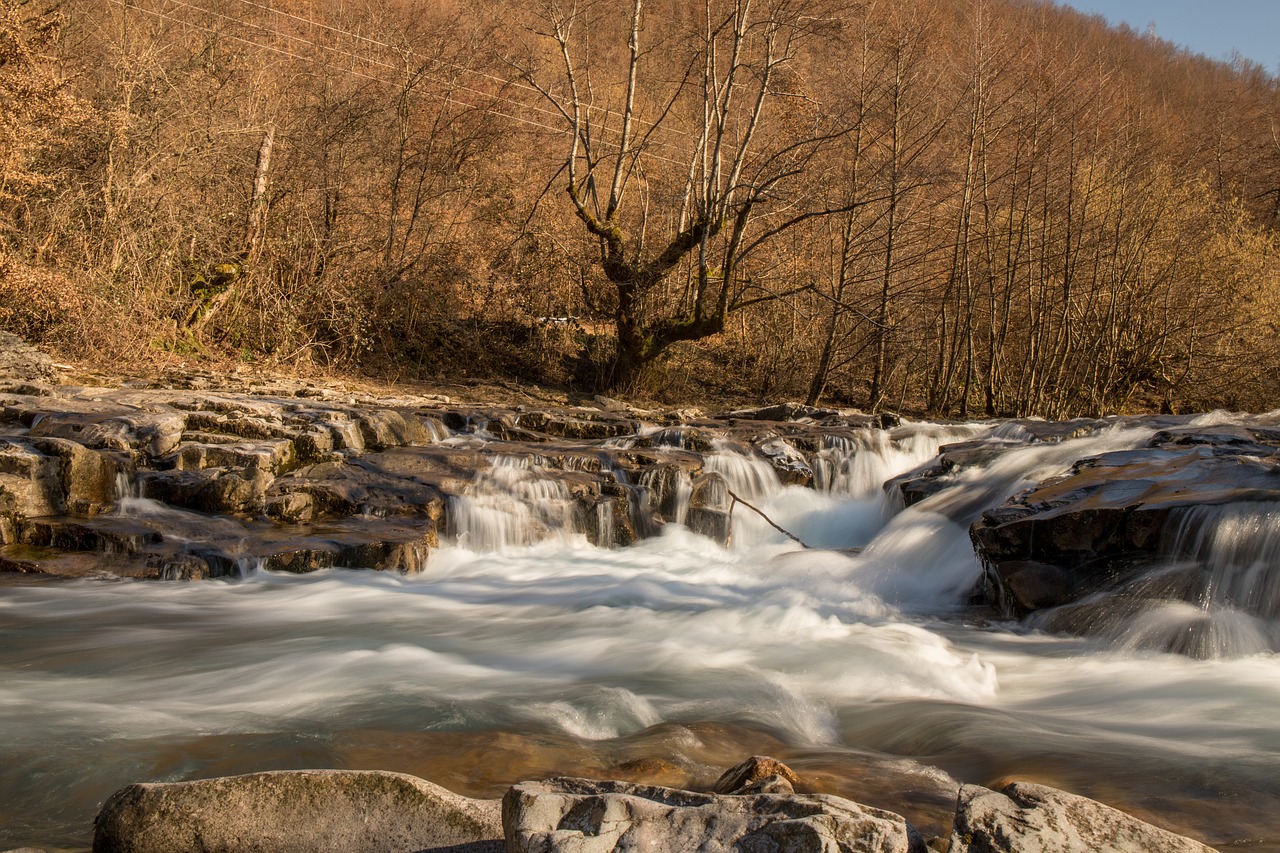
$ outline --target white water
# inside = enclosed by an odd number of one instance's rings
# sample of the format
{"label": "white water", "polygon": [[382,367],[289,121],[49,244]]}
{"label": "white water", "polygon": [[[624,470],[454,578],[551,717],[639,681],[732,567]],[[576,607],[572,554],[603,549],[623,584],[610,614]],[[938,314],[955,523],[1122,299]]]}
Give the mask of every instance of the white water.
{"label": "white water", "polygon": [[[831,454],[823,491],[783,486],[753,459],[725,454],[710,463],[744,499],[749,494],[771,518],[817,548],[804,550],[740,507],[728,550],[675,524],[627,549],[596,549],[575,533],[561,494],[524,462],[498,462],[469,497],[452,546],[433,554],[426,573],[414,577],[340,570],[295,577],[259,572],[241,581],[176,584],[89,581],[0,586],[0,846],[83,841],[97,803],[123,783],[295,766],[354,766],[371,753],[382,768],[440,772],[451,779],[496,772],[482,751],[458,766],[422,768],[405,755],[445,739],[492,731],[494,747],[520,732],[603,752],[660,724],[710,721],[736,728],[740,758],[753,753],[761,731],[793,748],[839,757],[864,748],[938,765],[964,781],[990,784],[1012,774],[1130,803],[1216,842],[1280,836],[1280,741],[1273,714],[1280,701],[1280,660],[1266,651],[1214,662],[974,623],[964,601],[980,571],[966,532],[976,514],[1037,479],[1065,470],[1075,458],[1140,443],[1150,432],[1131,430],[1057,444],[1012,448],[984,470],[956,474],[951,488],[904,512],[854,470],[862,464],[890,477],[930,457],[947,434],[933,428],[892,438],[882,433]],[[695,747],[662,743],[674,761]],[[389,739],[404,749],[368,753]]]}

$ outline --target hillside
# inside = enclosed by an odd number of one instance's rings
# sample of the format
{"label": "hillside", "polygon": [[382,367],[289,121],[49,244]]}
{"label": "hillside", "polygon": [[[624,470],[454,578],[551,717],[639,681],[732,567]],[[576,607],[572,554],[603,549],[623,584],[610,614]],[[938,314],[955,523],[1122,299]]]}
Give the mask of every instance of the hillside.
{"label": "hillside", "polygon": [[713,396],[782,398],[947,415],[1070,415],[1149,410],[1280,407],[1276,306],[1280,299],[1280,82],[1256,66],[1219,63],[1042,0],[709,0],[701,9],[668,0],[631,4],[381,0],[338,4],[292,0],[0,0],[0,325],[65,360],[138,367],[242,361],[250,370],[337,371],[396,379],[475,378],[539,382],[673,400]]}

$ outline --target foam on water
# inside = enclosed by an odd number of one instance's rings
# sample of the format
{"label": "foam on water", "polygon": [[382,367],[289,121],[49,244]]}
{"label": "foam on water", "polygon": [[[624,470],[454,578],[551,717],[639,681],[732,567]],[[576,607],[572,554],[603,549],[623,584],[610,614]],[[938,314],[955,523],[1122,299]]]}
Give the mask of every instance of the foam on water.
{"label": "foam on water", "polygon": [[[11,845],[79,838],[92,814],[75,814],[81,829],[69,829],[64,793],[91,786],[86,812],[114,789],[149,774],[177,779],[218,768],[226,750],[251,749],[268,735],[332,762],[322,747],[386,733],[548,732],[589,746],[658,725],[714,721],[767,732],[798,749],[869,749],[935,763],[964,780],[982,783],[1013,773],[1055,773],[1084,784],[1102,772],[1157,800],[1217,791],[1280,802],[1280,743],[1272,719],[1280,698],[1280,658],[1266,653],[1211,663],[1088,639],[1056,637],[971,625],[963,602],[979,571],[966,531],[971,519],[1035,480],[1065,470],[1076,458],[1140,443],[1151,431],[1129,429],[1047,445],[1014,445],[982,468],[949,475],[945,489],[905,511],[853,475],[852,459],[892,477],[922,461],[909,430],[841,449],[822,491],[782,486],[771,470],[727,449],[708,464],[745,498],[753,494],[770,518],[818,548],[802,548],[741,507],[734,512],[734,543],[727,549],[674,523],[625,549],[593,548],[574,527],[566,495],[529,461],[497,457],[459,507],[454,541],[435,552],[422,576],[332,570],[301,576],[257,572],[240,581],[175,584],[84,582],[6,586],[0,610],[0,842]],[[1251,522],[1216,524],[1222,543],[1184,546],[1201,559],[1225,549],[1238,566],[1273,561],[1271,545],[1240,545]],[[167,762],[169,753],[200,754],[191,739],[207,739],[218,760]],[[925,443],[946,440],[942,429],[918,431]],[[1280,829],[1261,809],[1259,833]],[[140,502],[131,511],[161,511]]]}

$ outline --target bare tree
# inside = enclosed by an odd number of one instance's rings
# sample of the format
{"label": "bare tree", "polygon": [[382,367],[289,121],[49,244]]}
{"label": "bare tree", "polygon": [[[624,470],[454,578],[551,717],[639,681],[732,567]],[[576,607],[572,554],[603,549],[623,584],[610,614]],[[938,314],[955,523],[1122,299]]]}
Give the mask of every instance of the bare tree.
{"label": "bare tree", "polygon": [[605,294],[585,288],[587,307],[613,320],[617,347],[610,385],[630,386],[641,370],[676,342],[701,339],[721,332],[731,311],[805,290],[805,282],[764,283],[753,278],[748,262],[777,236],[803,222],[851,208],[859,200],[831,209],[804,195],[802,178],[819,153],[849,132],[849,126],[817,110],[794,69],[802,45],[827,23],[814,3],[797,0],[706,0],[696,15],[674,23],[649,46],[643,0],[631,0],[622,28],[626,56],[611,69],[608,60],[611,5],[551,2],[542,10],[543,34],[554,47],[560,71],[553,77],[526,63],[524,76],[556,110],[568,131],[559,168],[573,212],[597,246],[599,267],[610,287]]}

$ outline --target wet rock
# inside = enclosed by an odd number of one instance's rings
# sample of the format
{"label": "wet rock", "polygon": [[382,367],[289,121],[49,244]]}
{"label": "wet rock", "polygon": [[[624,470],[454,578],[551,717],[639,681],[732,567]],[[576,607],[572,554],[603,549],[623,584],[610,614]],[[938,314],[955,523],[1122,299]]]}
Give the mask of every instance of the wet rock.
{"label": "wet rock", "polygon": [[780,438],[772,437],[756,443],[756,450],[769,461],[782,484],[811,487],[814,480],[814,473],[807,460],[801,452]]}
{"label": "wet rock", "polygon": [[1059,567],[1032,561],[1007,561],[997,565],[995,569],[1002,594],[1001,611],[1012,614],[1023,614],[1044,608],[1059,606],[1070,600],[1072,591],[1067,573]]}
{"label": "wet rock", "polygon": [[276,535],[263,535],[245,542],[243,547],[261,561],[265,569],[300,574],[334,567],[399,572],[405,574],[417,574],[426,567],[430,551],[439,544],[436,525],[430,520],[420,520],[411,525],[373,519],[350,519],[332,524],[281,531]]}
{"label": "wet rock", "polygon": [[210,468],[197,470],[154,471],[142,473],[139,478],[143,495],[170,505],[213,514],[234,514],[255,513],[264,509],[266,492],[274,479],[268,472],[256,469]]}
{"label": "wet rock", "polygon": [[589,853],[631,850],[730,850],[802,853],[836,850],[858,853],[862,851],[922,853],[927,849],[918,833],[902,817],[829,795],[715,795],[619,782],[597,782],[581,779],[563,778],[515,785],[504,797],[502,807],[504,829],[510,853]]}
{"label": "wet rock", "polygon": [[800,781],[794,772],[779,760],[766,756],[753,756],[726,771],[717,781],[713,789],[716,794],[744,794],[753,793],[794,794],[794,785]]}
{"label": "wet rock", "polygon": [[580,516],[578,527],[584,530],[589,541],[598,547],[609,548],[625,547],[634,543],[639,537],[633,518],[630,491],[619,489],[616,493],[597,496],[582,496],[579,500]]}
{"label": "wet rock", "polygon": [[[987,513],[971,527],[971,537],[984,564],[989,596],[996,602],[1016,601],[1019,596],[1005,585],[1028,561],[1060,568],[1069,600],[1129,580],[1134,567],[1144,565],[1159,553],[1175,513],[1189,507],[1242,502],[1280,502],[1280,459],[1231,452],[1212,445],[1193,444],[1185,447],[1151,447],[1105,454],[1078,462],[1067,475],[1042,484]],[[1047,592],[1045,572],[1038,571],[1037,592],[1030,588],[1031,575],[1023,578],[1023,606],[1042,595],[1049,604],[1065,603]]]}
{"label": "wet rock", "polygon": [[955,475],[964,470],[984,467],[1018,444],[1007,441],[979,440],[959,442],[941,447],[937,456],[914,469],[890,479],[885,484],[885,490],[895,489],[900,493],[906,506],[913,506],[953,485]]}
{"label": "wet rock", "polygon": [[1165,853],[1211,853],[1212,849],[1198,842],[1153,826],[1100,803],[1044,786],[1026,783],[1013,783],[999,792],[968,784],[960,790],[955,826],[950,841],[949,853],[1145,853],[1150,850]]}
{"label": "wet rock", "polygon": [[344,461],[334,461],[305,466],[275,480],[266,491],[264,506],[267,513],[278,520],[295,522],[348,517],[361,514],[381,517],[415,515],[438,519],[443,514],[443,489],[453,485],[459,488],[473,476],[472,461],[464,459],[451,462],[425,449],[399,448],[381,453]]}
{"label": "wet rock", "polygon": [[640,448],[654,448],[667,447],[702,453],[710,452],[712,448],[711,437],[703,430],[695,427],[683,426],[672,427],[643,434],[635,439],[634,446]]}
{"label": "wet rock", "polygon": [[705,536],[726,545],[730,542],[732,531],[732,502],[727,483],[719,473],[704,473],[693,480],[686,526],[694,532]]}
{"label": "wet rock", "polygon": [[825,418],[839,415],[838,410],[824,409],[793,402],[788,402],[759,408],[734,410],[716,416],[725,420],[730,418],[748,420],[777,421],[782,422],[804,419],[819,420]]}
{"label": "wet rock", "polygon": [[19,523],[17,540],[20,544],[68,551],[134,554],[145,550],[150,546],[163,540],[163,536],[146,523],[135,519],[117,516],[98,516],[91,518],[56,517],[26,519]]}
{"label": "wet rock", "polygon": [[540,411],[521,413],[516,417],[515,426],[521,429],[556,437],[589,440],[599,440],[635,434],[635,423],[627,418],[601,413],[589,414],[584,412],[584,416],[578,417]]}
{"label": "wet rock", "polygon": [[276,853],[348,853],[401,853],[439,851],[453,853],[502,853],[499,802],[466,798],[423,780],[403,774],[372,771],[307,770],[272,772],[178,783],[130,785],[109,797],[95,821],[93,853],[185,853],[269,851]]}

